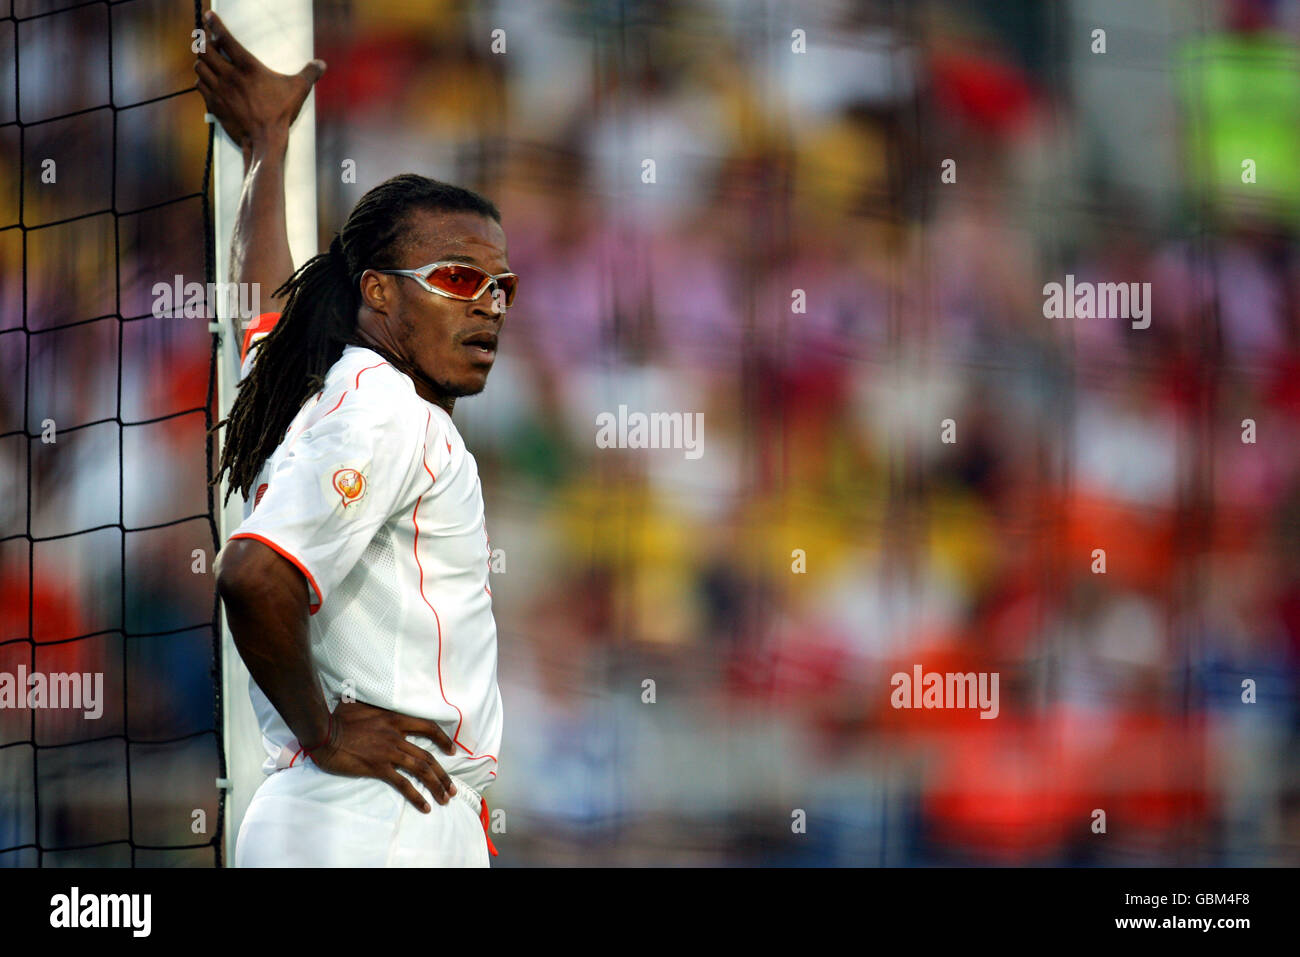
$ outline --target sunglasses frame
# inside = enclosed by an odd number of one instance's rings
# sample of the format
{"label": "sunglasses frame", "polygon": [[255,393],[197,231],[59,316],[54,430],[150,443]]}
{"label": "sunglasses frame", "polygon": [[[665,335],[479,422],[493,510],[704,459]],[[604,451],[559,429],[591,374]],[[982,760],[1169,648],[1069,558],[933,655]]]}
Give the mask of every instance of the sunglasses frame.
{"label": "sunglasses frame", "polygon": [[[496,289],[500,288],[499,280],[506,278],[518,279],[518,275],[511,272],[494,275],[471,263],[455,260],[433,262],[417,269],[375,269],[378,273],[406,276],[412,278],[428,292],[457,301],[476,301],[490,288]],[[484,281],[472,296],[458,295],[436,288],[423,277],[438,267],[452,265],[476,270],[484,275]],[[503,308],[509,308],[511,304],[503,304]]]}

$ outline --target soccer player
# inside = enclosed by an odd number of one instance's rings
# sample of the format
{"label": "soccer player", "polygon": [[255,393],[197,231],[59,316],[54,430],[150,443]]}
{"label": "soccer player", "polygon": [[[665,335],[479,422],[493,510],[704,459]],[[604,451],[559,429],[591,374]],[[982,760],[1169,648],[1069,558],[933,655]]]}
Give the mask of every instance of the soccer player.
{"label": "soccer player", "polygon": [[495,777],[502,725],[484,512],[477,466],[451,419],[456,398],[483,390],[517,281],[509,271],[499,212],[474,192],[412,174],[393,177],[364,194],[327,251],[293,271],[285,223],[284,166],[288,129],[325,64],[314,60],[293,76],[272,72],[246,51],[213,14],[207,14],[208,48],[196,61],[197,85],[209,110],[244,151],[245,175],[232,245],[232,281],[273,289],[276,312],[262,315],[246,337],[245,376],[226,426],[220,470],[253,506],[217,559],[217,586],[236,647],[251,672],[251,693],[268,755],[265,780],[250,803],[237,840],[235,866],[487,866],[492,848],[483,793]]}

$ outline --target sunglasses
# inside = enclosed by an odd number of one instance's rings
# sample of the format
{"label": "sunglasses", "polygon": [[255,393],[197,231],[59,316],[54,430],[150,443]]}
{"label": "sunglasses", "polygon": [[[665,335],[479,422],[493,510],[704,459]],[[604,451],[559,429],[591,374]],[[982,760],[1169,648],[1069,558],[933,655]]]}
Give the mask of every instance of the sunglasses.
{"label": "sunglasses", "polygon": [[443,261],[434,263],[415,269],[376,269],[380,273],[407,276],[414,279],[427,291],[447,298],[464,301],[476,301],[486,290],[491,289],[495,298],[498,289],[504,296],[506,309],[512,305],[517,291],[518,278],[516,274],[508,273],[493,275],[476,266],[460,262]]}

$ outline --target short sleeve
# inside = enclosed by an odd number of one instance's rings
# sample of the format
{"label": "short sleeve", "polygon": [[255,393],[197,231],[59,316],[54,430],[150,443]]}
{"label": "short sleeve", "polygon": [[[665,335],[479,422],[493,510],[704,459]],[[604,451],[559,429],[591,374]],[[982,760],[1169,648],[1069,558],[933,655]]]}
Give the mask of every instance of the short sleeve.
{"label": "short sleeve", "polygon": [[311,614],[315,614],[354,566],[377,532],[390,519],[405,512],[414,500],[415,482],[423,462],[424,430],[416,427],[392,393],[382,389],[358,390],[343,395],[338,405],[297,435],[266,480],[267,486],[253,510],[229,539],[249,538],[262,542],[295,565],[307,579]]}
{"label": "short sleeve", "polygon": [[241,346],[241,378],[246,377],[251,370],[252,364],[255,357],[253,348],[271,332],[281,313],[261,313],[249,324],[245,331]]}

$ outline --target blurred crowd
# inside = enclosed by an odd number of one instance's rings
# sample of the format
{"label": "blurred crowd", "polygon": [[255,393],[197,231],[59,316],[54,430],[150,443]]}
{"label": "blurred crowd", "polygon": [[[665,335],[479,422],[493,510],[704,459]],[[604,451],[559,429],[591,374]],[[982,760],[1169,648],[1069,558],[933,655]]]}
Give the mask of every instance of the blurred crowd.
{"label": "blurred crowd", "polygon": [[[408,170],[480,189],[500,206],[519,292],[486,393],[457,403],[456,420],[480,466],[492,547],[506,733],[491,804],[506,811],[498,864],[1296,864],[1300,859],[1296,692],[1300,628],[1300,2],[1205,0],[1186,4],[925,2],[431,2],[318,2],[316,53],[330,65],[315,92],[321,249],[368,187]],[[129,864],[129,846],[196,845],[189,809],[215,808],[210,619],[213,607],[203,434],[211,343],[204,320],[151,316],[152,283],[203,276],[203,109],[189,74],[191,5],[137,0],[112,6],[112,86],[99,5],[21,23],[0,54],[18,49],[22,90],[0,77],[0,228],[18,222],[20,120],[23,227],[0,229],[0,472],[15,495],[0,497],[0,669],[105,670],[112,709],[95,725],[0,711],[0,848],[39,843],[44,847],[94,844],[75,859]],[[924,671],[998,673],[1000,713],[893,708],[891,675]],[[703,451],[598,448],[596,417],[619,410],[703,414]],[[1150,284],[1150,327],[1121,318],[1048,318],[1044,285],[1074,281]],[[136,863],[210,864],[202,850],[134,852]],[[40,179],[44,157],[58,160],[59,189]],[[0,861],[35,863],[30,847]]]}

